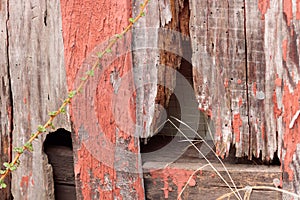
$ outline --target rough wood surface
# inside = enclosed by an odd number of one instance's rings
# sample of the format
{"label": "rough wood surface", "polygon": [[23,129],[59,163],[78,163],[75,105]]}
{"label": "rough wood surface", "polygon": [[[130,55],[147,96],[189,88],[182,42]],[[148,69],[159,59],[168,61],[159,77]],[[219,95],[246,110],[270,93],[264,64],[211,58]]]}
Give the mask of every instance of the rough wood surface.
{"label": "rough wood surface", "polygon": [[[282,127],[283,131],[281,135],[282,137],[282,147],[283,173],[284,171],[283,180],[283,187],[300,194],[300,172],[299,168],[300,164],[300,140],[299,133],[300,129],[299,118],[299,108],[300,88],[299,55],[300,47],[299,43],[300,35],[299,37],[300,29],[300,14],[299,1],[295,2],[295,1],[284,0],[280,10],[282,12],[281,40],[281,44],[278,54],[281,55],[282,63],[282,67],[281,71],[278,71],[278,77],[275,82],[277,88],[281,88],[282,93],[277,100],[281,112],[278,118]],[[292,199],[287,197],[286,197],[286,199]]]}
{"label": "rough wood surface", "polygon": [[[48,112],[57,109],[61,103],[58,99],[62,99],[67,96],[62,37],[61,28],[61,22],[60,5],[59,1],[18,1],[10,0],[8,6],[9,17],[7,22],[8,40],[7,46],[9,60],[8,64],[11,84],[13,129],[12,136],[12,146],[17,147],[23,145],[26,140],[28,140],[32,132],[36,131],[38,125],[45,123],[48,118]],[[34,153],[30,153],[26,152],[20,159],[21,163],[20,167],[12,175],[12,194],[15,199],[53,199],[53,185],[52,170],[42,149],[45,134],[33,142]],[[61,127],[70,130],[70,123],[67,115],[58,118],[54,123],[57,128]]]}
{"label": "rough wood surface", "polygon": [[[177,199],[178,195],[194,171],[204,165],[205,161],[203,162],[199,162],[187,164],[188,163],[177,163],[169,165],[167,168],[161,170],[157,170],[157,166],[165,165],[167,163],[145,163],[143,168],[146,172],[144,175],[145,183],[146,199]],[[183,193],[180,199],[215,199],[231,191],[212,169],[209,167],[205,167],[194,174],[191,179],[187,187]],[[227,169],[229,170],[233,180],[238,188],[243,188],[247,186],[269,186],[273,187],[273,180],[281,178],[281,173],[279,167],[275,167],[248,165],[234,165],[226,164]],[[265,199],[282,199],[282,194],[278,192],[262,190],[254,190],[251,194],[251,199],[262,199],[261,196]],[[223,167],[219,164],[213,163],[216,168],[229,184],[232,188],[233,186],[225,172]],[[245,192],[240,192],[243,197]],[[233,195],[230,199],[236,199]]]}
{"label": "rough wood surface", "polygon": [[[8,71],[9,70],[8,65],[8,56],[7,49],[8,45],[7,24],[8,14],[7,9],[8,1],[1,1],[0,4],[0,53],[1,57],[0,58],[0,114],[0,168],[2,168],[3,164],[11,159],[11,144],[10,146],[11,141],[12,121],[12,106],[10,88],[10,77]],[[0,191],[0,199],[3,200],[10,199],[10,175],[5,181],[8,187]]]}
{"label": "rough wood surface", "polygon": [[245,29],[244,25],[245,17],[245,8],[244,1],[240,0],[230,1],[196,1],[191,1],[191,10],[190,27],[193,56],[192,60],[194,68],[194,86],[197,99],[199,103],[199,109],[205,112],[213,121],[215,125],[215,134],[217,146],[217,150],[220,155],[228,154],[230,145],[234,144],[237,150],[237,156],[248,155],[249,147],[248,141],[249,137],[248,117],[247,86],[246,56],[245,45]]}
{"label": "rough wood surface", "polygon": [[[102,70],[96,72],[93,78],[83,90],[83,93],[76,97],[72,103],[71,110],[71,116],[75,132],[73,136],[75,156],[75,163],[76,191],[78,199],[144,199],[141,169],[139,161],[139,142],[135,135],[131,122],[135,120],[133,80],[131,76],[132,70],[132,60],[130,51],[131,45],[131,35],[127,34],[113,49],[111,53],[106,55],[101,62]],[[97,53],[103,49],[105,43],[115,34],[119,33],[128,25],[132,7],[131,2],[115,0],[111,1],[86,1],[72,0],[70,1],[61,1],[66,70],[68,79],[68,88],[72,89],[93,63],[97,58]],[[139,9],[140,4],[136,3],[135,9]]]}

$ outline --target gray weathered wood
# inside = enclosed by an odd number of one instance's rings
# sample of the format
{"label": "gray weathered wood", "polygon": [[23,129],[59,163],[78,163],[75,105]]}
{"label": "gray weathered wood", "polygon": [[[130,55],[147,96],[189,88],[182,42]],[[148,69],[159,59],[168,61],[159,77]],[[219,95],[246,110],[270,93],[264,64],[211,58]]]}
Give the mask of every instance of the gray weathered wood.
{"label": "gray weathered wood", "polygon": [[[11,156],[11,148],[10,144],[11,142],[12,120],[12,107],[11,102],[10,83],[8,69],[8,59],[7,48],[8,44],[7,37],[7,24],[8,14],[7,9],[8,1],[0,1],[0,39],[1,37],[0,44],[0,79],[0,156],[0,167],[2,170],[3,163],[9,161]],[[0,191],[0,200],[10,199],[10,175],[5,181],[8,187]]]}
{"label": "gray weathered wood", "polygon": [[[60,1],[42,1],[33,0],[29,1],[9,1],[8,14],[9,12],[8,27],[8,44],[9,68],[11,83],[11,88],[13,107],[13,141],[12,145],[15,147],[20,146],[30,137],[31,133],[35,131],[38,125],[45,123],[48,117],[47,113],[58,108],[61,102],[56,100],[65,98],[67,94],[64,63],[60,7]],[[12,175],[12,193],[15,199],[54,199],[52,171],[51,167],[48,163],[42,148],[45,134],[37,140],[33,142],[34,153],[25,153],[20,160],[22,164]],[[68,116],[64,115],[53,122],[57,128],[62,127],[70,131],[70,124]]]}
{"label": "gray weathered wood", "polygon": [[237,151],[237,156],[248,155],[248,124],[246,76],[245,49],[244,20],[244,2],[240,0],[232,1],[205,1],[195,0],[190,2],[191,15],[190,22],[190,31],[193,54],[192,61],[194,69],[194,86],[197,99],[199,103],[199,109],[206,113],[213,121],[216,127],[215,134],[217,146],[217,150],[220,155],[228,155],[230,144],[235,144]]}

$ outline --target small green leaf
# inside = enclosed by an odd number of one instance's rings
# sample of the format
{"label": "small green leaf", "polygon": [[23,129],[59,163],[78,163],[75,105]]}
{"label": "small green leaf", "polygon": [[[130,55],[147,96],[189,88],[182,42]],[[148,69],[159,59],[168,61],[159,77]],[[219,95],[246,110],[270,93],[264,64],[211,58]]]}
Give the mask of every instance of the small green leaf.
{"label": "small green leaf", "polygon": [[3,189],[7,187],[7,186],[4,182],[0,182],[0,188]]}
{"label": "small green leaf", "polygon": [[100,51],[97,55],[100,60],[103,56],[103,53],[101,52]]}
{"label": "small green leaf", "polygon": [[106,53],[111,53],[112,51],[112,49],[108,48],[106,51]]}
{"label": "small green leaf", "polygon": [[90,76],[94,76],[94,70],[92,69],[86,72],[86,74]]}
{"label": "small green leaf", "polygon": [[144,15],[145,17],[145,12],[142,12],[140,15],[143,17]]}
{"label": "small green leaf", "polygon": [[46,132],[46,128],[44,126],[40,125],[39,125],[37,130],[40,132]]}
{"label": "small green leaf", "polygon": [[65,112],[66,114],[66,109],[67,108],[64,107],[60,108],[60,112],[64,114]]}
{"label": "small green leaf", "polygon": [[17,168],[18,167],[14,165],[10,167],[11,172],[12,171],[15,171]]}
{"label": "small green leaf", "polygon": [[134,23],[134,18],[129,18],[129,22]]}
{"label": "small green leaf", "polygon": [[122,37],[122,36],[123,35],[119,34],[114,35],[119,39],[123,38]]}
{"label": "small green leaf", "polygon": [[10,168],[10,163],[6,162],[5,163],[4,161],[3,166],[8,169]]}
{"label": "small green leaf", "polygon": [[55,127],[52,122],[48,125],[53,129],[55,129]]}
{"label": "small green leaf", "polygon": [[71,90],[68,94],[68,97],[71,98],[72,98],[76,95],[76,91],[74,89],[72,92]]}
{"label": "small green leaf", "polygon": [[24,145],[26,149],[28,149],[31,153],[33,150],[33,148],[32,143],[28,142],[27,141]]}
{"label": "small green leaf", "polygon": [[83,81],[87,80],[87,77],[82,77],[81,80]]}
{"label": "small green leaf", "polygon": [[57,115],[57,111],[51,111],[47,114],[52,117],[53,117]]}
{"label": "small green leaf", "polygon": [[6,170],[0,170],[0,174],[2,175],[5,174]]}
{"label": "small green leaf", "polygon": [[13,151],[18,152],[16,153],[22,154],[24,152],[23,147],[14,147]]}

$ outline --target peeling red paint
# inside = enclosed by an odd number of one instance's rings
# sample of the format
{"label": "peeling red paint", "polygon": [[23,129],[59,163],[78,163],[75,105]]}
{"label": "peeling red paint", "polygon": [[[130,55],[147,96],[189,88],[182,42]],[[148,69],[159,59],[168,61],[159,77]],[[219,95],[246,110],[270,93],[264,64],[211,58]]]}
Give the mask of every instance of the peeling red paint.
{"label": "peeling red paint", "polygon": [[227,78],[225,78],[224,85],[225,88],[228,88],[229,83],[229,79]]}
{"label": "peeling red paint", "polygon": [[240,128],[242,125],[242,120],[240,114],[241,113],[236,113],[238,114],[234,114],[233,117],[233,131],[235,135],[235,139],[237,143],[240,142]]}
{"label": "peeling red paint", "polygon": [[237,81],[238,84],[241,84],[242,82],[241,78],[240,80],[239,78]]}
{"label": "peeling red paint", "polygon": [[300,0],[297,0],[296,5],[296,19],[299,20],[300,20]]}
{"label": "peeling red paint", "polygon": [[277,75],[277,78],[275,80],[275,84],[277,87],[281,87],[282,83],[282,79],[280,77],[279,79]]}
{"label": "peeling red paint", "polygon": [[282,46],[283,58],[285,62],[287,58],[287,47],[288,41],[286,38],[284,41],[283,39]]}
{"label": "peeling red paint", "polygon": [[253,82],[252,91],[254,96],[256,96],[257,88],[257,83],[255,82]]}
{"label": "peeling red paint", "polygon": [[[182,169],[170,168],[166,168],[161,170],[156,170],[150,171],[150,173],[153,179],[158,179],[163,180],[164,184],[164,186],[162,189],[164,192],[164,198],[168,198],[170,190],[169,189],[169,182],[171,181],[176,185],[177,189],[177,194],[179,195],[184,186],[188,181],[188,180],[193,173],[195,171]],[[192,178],[193,180],[191,184],[194,185],[196,184],[195,179]]]}
{"label": "peeling red paint", "polygon": [[242,106],[243,104],[243,98],[241,97],[239,97],[239,104],[237,105]]}
{"label": "peeling red paint", "polygon": [[288,27],[290,24],[292,19],[293,19],[292,4],[292,0],[283,0],[283,10],[286,17]]}
{"label": "peeling red paint", "polygon": [[[27,200],[27,192],[28,190],[30,179],[33,186],[32,173],[31,171],[29,175],[26,175],[22,176],[20,183],[20,188],[23,193],[23,196],[26,197]],[[26,194],[24,194],[25,192]]]}
{"label": "peeling red paint", "polygon": [[272,96],[272,100],[274,105],[273,111],[276,119],[277,118],[280,116],[281,116],[282,112],[282,110],[278,108],[277,97],[276,98],[276,93],[275,90]]}
{"label": "peeling red paint", "polygon": [[263,19],[264,21],[264,16],[267,11],[270,7],[270,0],[259,0],[258,5],[258,7],[262,15],[261,19]]}
{"label": "peeling red paint", "polygon": [[289,128],[289,123],[290,123],[293,116],[297,111],[299,109],[300,89],[300,82],[299,82],[294,90],[291,93],[287,84],[284,84],[283,99],[283,108],[284,106],[283,120],[285,125],[285,129],[283,142],[283,146],[286,151],[286,153],[284,159],[284,169],[283,167],[284,172],[287,172],[289,180],[292,181],[294,172],[293,171],[290,167],[290,163],[291,164],[293,160],[293,156],[296,152],[297,146],[300,142],[300,138],[299,136],[300,130],[300,126],[299,119],[296,120],[294,125],[293,128]]}
{"label": "peeling red paint", "polygon": [[261,128],[261,134],[263,141],[265,138],[265,127],[264,123],[262,123]]}
{"label": "peeling red paint", "polygon": [[[115,107],[113,103],[114,95],[114,89],[109,81],[111,71],[117,70],[121,74],[120,78],[128,73],[132,68],[132,63],[131,54],[127,53],[114,61],[102,74],[100,78],[96,93],[94,111],[96,114],[97,122],[101,128],[102,138],[107,139],[109,152],[103,147],[99,141],[89,141],[89,146],[93,146],[95,154],[100,154],[105,158],[108,164],[103,163],[93,156],[88,148],[79,140],[78,135],[79,125],[72,109],[80,109],[70,106],[71,120],[72,120],[78,144],[75,161],[75,172],[80,184],[78,190],[81,199],[91,199],[95,192],[94,187],[98,188],[100,199],[122,199],[123,194],[122,187],[125,183],[117,185],[118,181],[126,181],[126,187],[135,188],[135,194],[131,191],[124,191],[139,198],[144,198],[143,184],[141,178],[136,174],[126,180],[120,180],[117,176],[117,172],[114,168],[114,162],[121,159],[120,155],[116,155],[115,148],[117,139],[123,138],[128,143],[127,150],[138,154],[138,148],[135,142],[132,129],[124,129],[125,118],[135,120],[135,106],[134,97],[130,97],[127,107],[120,111],[119,116],[114,116],[114,112]],[[63,36],[64,46],[65,62],[68,88],[73,90],[73,83],[81,65],[84,60],[96,46],[102,43],[115,34],[121,32],[129,23],[128,19],[131,15],[132,11],[132,5],[131,1],[120,1],[116,0],[106,1],[102,0],[98,1],[84,1],[70,0],[68,1],[61,1],[61,5]],[[87,118],[95,115],[87,116],[85,127],[90,136],[99,136],[93,129],[95,120]],[[81,102],[83,108],[82,112],[87,112],[87,102]],[[128,87],[134,87],[131,82]],[[96,186],[99,179],[101,184]],[[116,138],[116,133],[121,138]],[[131,42],[127,40],[129,47]],[[92,103],[88,102],[89,106]]]}

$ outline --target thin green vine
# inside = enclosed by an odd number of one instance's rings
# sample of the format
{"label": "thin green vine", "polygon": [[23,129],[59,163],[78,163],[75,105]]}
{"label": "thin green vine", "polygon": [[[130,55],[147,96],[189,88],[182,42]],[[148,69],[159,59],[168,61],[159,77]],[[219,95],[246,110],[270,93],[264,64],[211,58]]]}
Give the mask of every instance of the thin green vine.
{"label": "thin green vine", "polygon": [[11,172],[16,170],[20,164],[20,160],[19,159],[22,154],[26,151],[32,152],[33,150],[32,142],[41,134],[47,132],[47,129],[50,128],[54,129],[53,121],[57,116],[66,112],[66,107],[77,94],[79,94],[90,77],[93,77],[97,68],[100,64],[101,58],[106,54],[112,52],[112,48],[118,40],[122,38],[132,27],[141,17],[146,16],[144,11],[146,7],[150,0],[145,0],[140,6],[140,11],[138,15],[134,18],[129,18],[129,24],[121,33],[117,34],[111,39],[109,43],[103,51],[98,53],[98,60],[94,64],[92,68],[86,72],[85,76],[81,78],[80,84],[76,89],[69,91],[68,96],[63,102],[61,106],[55,111],[48,112],[49,117],[48,121],[43,125],[38,125],[36,132],[32,134],[30,138],[23,146],[19,147],[14,147],[13,150],[16,154],[14,158],[11,162],[4,162],[3,165],[5,168],[4,170],[0,170],[0,189],[8,187],[4,181],[4,180],[9,174]]}

